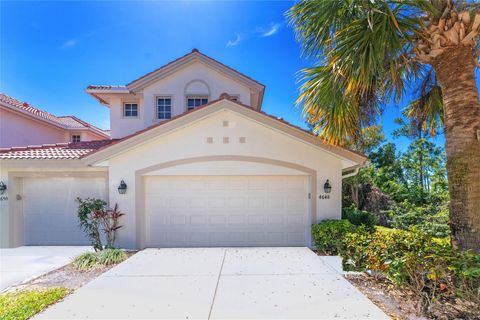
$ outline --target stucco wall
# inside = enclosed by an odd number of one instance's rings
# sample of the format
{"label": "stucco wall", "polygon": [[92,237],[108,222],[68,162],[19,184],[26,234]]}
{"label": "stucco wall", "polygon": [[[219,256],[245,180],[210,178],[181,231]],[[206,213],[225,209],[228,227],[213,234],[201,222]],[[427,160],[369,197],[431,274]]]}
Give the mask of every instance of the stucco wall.
{"label": "stucco wall", "polygon": [[[124,220],[125,227],[121,229],[119,236],[119,243],[126,247],[132,247],[136,241],[136,218],[134,214],[138,201],[143,201],[143,195],[136,195],[136,171],[159,164],[180,159],[204,156],[238,155],[278,160],[306,167],[316,171],[316,178],[317,192],[313,196],[317,198],[315,212],[318,220],[341,217],[341,161],[336,157],[311,145],[262,125],[228,110],[223,110],[186,127],[157,138],[109,160],[110,194],[110,204],[118,203],[121,211],[125,213]],[[268,168],[257,164],[236,162],[232,164],[225,164],[219,167],[211,163],[200,163],[188,165],[183,168],[170,168],[163,171],[154,170],[151,174],[177,174],[181,175],[202,174],[208,175],[221,174],[265,174],[265,170],[272,174],[292,174],[291,169],[272,166]],[[331,182],[333,188],[329,199],[317,199],[323,192],[323,185],[328,178]],[[118,194],[117,187],[122,179],[128,184],[128,192],[123,195]],[[240,137],[246,137],[246,143],[239,143]],[[213,137],[213,143],[207,143],[207,137]],[[223,137],[229,137],[229,143],[223,143]],[[224,121],[228,121],[228,127],[223,127]]]}
{"label": "stucco wall", "polygon": [[[159,122],[156,118],[156,96],[171,96],[172,100],[172,117],[181,114],[187,110],[186,101],[186,95],[201,94],[205,94],[209,96],[209,101],[218,99],[221,94],[225,92],[231,95],[238,96],[240,102],[250,106],[250,89],[247,87],[229,78],[199,62],[194,62],[143,89],[143,93],[136,94],[138,98],[134,99],[123,100],[119,98],[110,100],[110,106],[111,114],[110,118],[112,138],[120,138],[135,132]],[[135,118],[130,117],[126,118],[123,117],[123,103],[134,102],[139,103],[139,116]]]}
{"label": "stucco wall", "polygon": [[3,108],[0,108],[0,147],[22,146],[65,142],[69,141],[69,135],[62,129],[49,125],[43,123],[7,110]]}

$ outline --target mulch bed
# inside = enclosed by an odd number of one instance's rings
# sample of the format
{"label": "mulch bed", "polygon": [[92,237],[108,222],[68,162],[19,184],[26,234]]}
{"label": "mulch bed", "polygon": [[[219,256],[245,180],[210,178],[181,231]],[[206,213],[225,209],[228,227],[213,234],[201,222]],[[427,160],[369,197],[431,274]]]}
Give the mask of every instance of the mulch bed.
{"label": "mulch bed", "polygon": [[480,319],[480,306],[472,302],[465,301],[454,297],[449,297],[433,303],[427,308],[421,306],[419,298],[408,288],[395,286],[386,278],[379,276],[372,276],[365,273],[351,275],[345,275],[345,278],[356,287],[388,315],[393,319],[406,319],[410,320],[431,319]]}
{"label": "mulch bed", "polygon": [[[104,266],[100,265],[95,267],[87,271],[81,271],[75,268],[72,263],[60,268],[52,271],[29,281],[12,287],[6,292],[10,292],[20,290],[39,290],[51,288],[61,287],[69,289],[71,291],[80,287],[91,281],[112,268],[117,265]],[[127,251],[128,258],[136,253],[136,251]]]}

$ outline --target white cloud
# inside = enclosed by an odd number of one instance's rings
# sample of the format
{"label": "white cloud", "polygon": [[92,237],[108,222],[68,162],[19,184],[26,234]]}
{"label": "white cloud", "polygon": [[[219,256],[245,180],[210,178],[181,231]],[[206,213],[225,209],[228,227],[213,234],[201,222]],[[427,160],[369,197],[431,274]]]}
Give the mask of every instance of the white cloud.
{"label": "white cloud", "polygon": [[270,23],[268,27],[263,27],[257,28],[257,32],[261,34],[259,35],[262,37],[268,37],[272,36],[277,33],[280,27],[280,24],[278,23],[272,23],[274,22]]}
{"label": "white cloud", "polygon": [[77,40],[73,39],[71,39],[63,43],[60,47],[62,49],[70,48],[75,46],[77,44]]}
{"label": "white cloud", "polygon": [[241,36],[238,34],[237,33],[235,40],[230,40],[226,43],[226,47],[232,47],[238,45],[241,41]]}

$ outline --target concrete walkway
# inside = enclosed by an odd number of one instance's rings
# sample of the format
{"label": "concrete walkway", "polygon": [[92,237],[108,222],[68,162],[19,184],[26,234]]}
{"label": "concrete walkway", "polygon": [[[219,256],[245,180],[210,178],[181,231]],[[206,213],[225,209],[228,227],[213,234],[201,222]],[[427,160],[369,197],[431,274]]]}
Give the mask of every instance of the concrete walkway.
{"label": "concrete walkway", "polygon": [[389,319],[386,315],[347,281],[334,269],[307,248],[201,248],[197,249],[145,249],[78,290],[63,301],[51,307],[41,314],[36,319],[226,319]]}
{"label": "concrete walkway", "polygon": [[86,251],[90,250],[90,247],[76,246],[24,246],[16,248],[0,249],[0,292],[5,290],[11,286],[23,283],[37,277],[70,263],[72,258]]}

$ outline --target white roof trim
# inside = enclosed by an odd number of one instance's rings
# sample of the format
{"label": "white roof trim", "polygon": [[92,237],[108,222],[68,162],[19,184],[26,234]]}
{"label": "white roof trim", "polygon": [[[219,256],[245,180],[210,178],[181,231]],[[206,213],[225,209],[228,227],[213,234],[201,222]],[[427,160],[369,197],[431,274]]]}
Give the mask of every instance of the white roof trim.
{"label": "white roof trim", "polygon": [[230,110],[251,120],[290,136],[302,142],[307,143],[342,160],[352,163],[351,167],[362,164],[366,161],[366,157],[360,155],[346,149],[326,144],[310,134],[300,129],[274,119],[265,114],[226,99],[222,99],[211,103],[211,104],[187,114],[182,115],[168,122],[157,125],[140,133],[134,134],[124,140],[93,153],[84,157],[87,164],[94,165],[126,152],[161,136],[183,128],[225,109]]}

